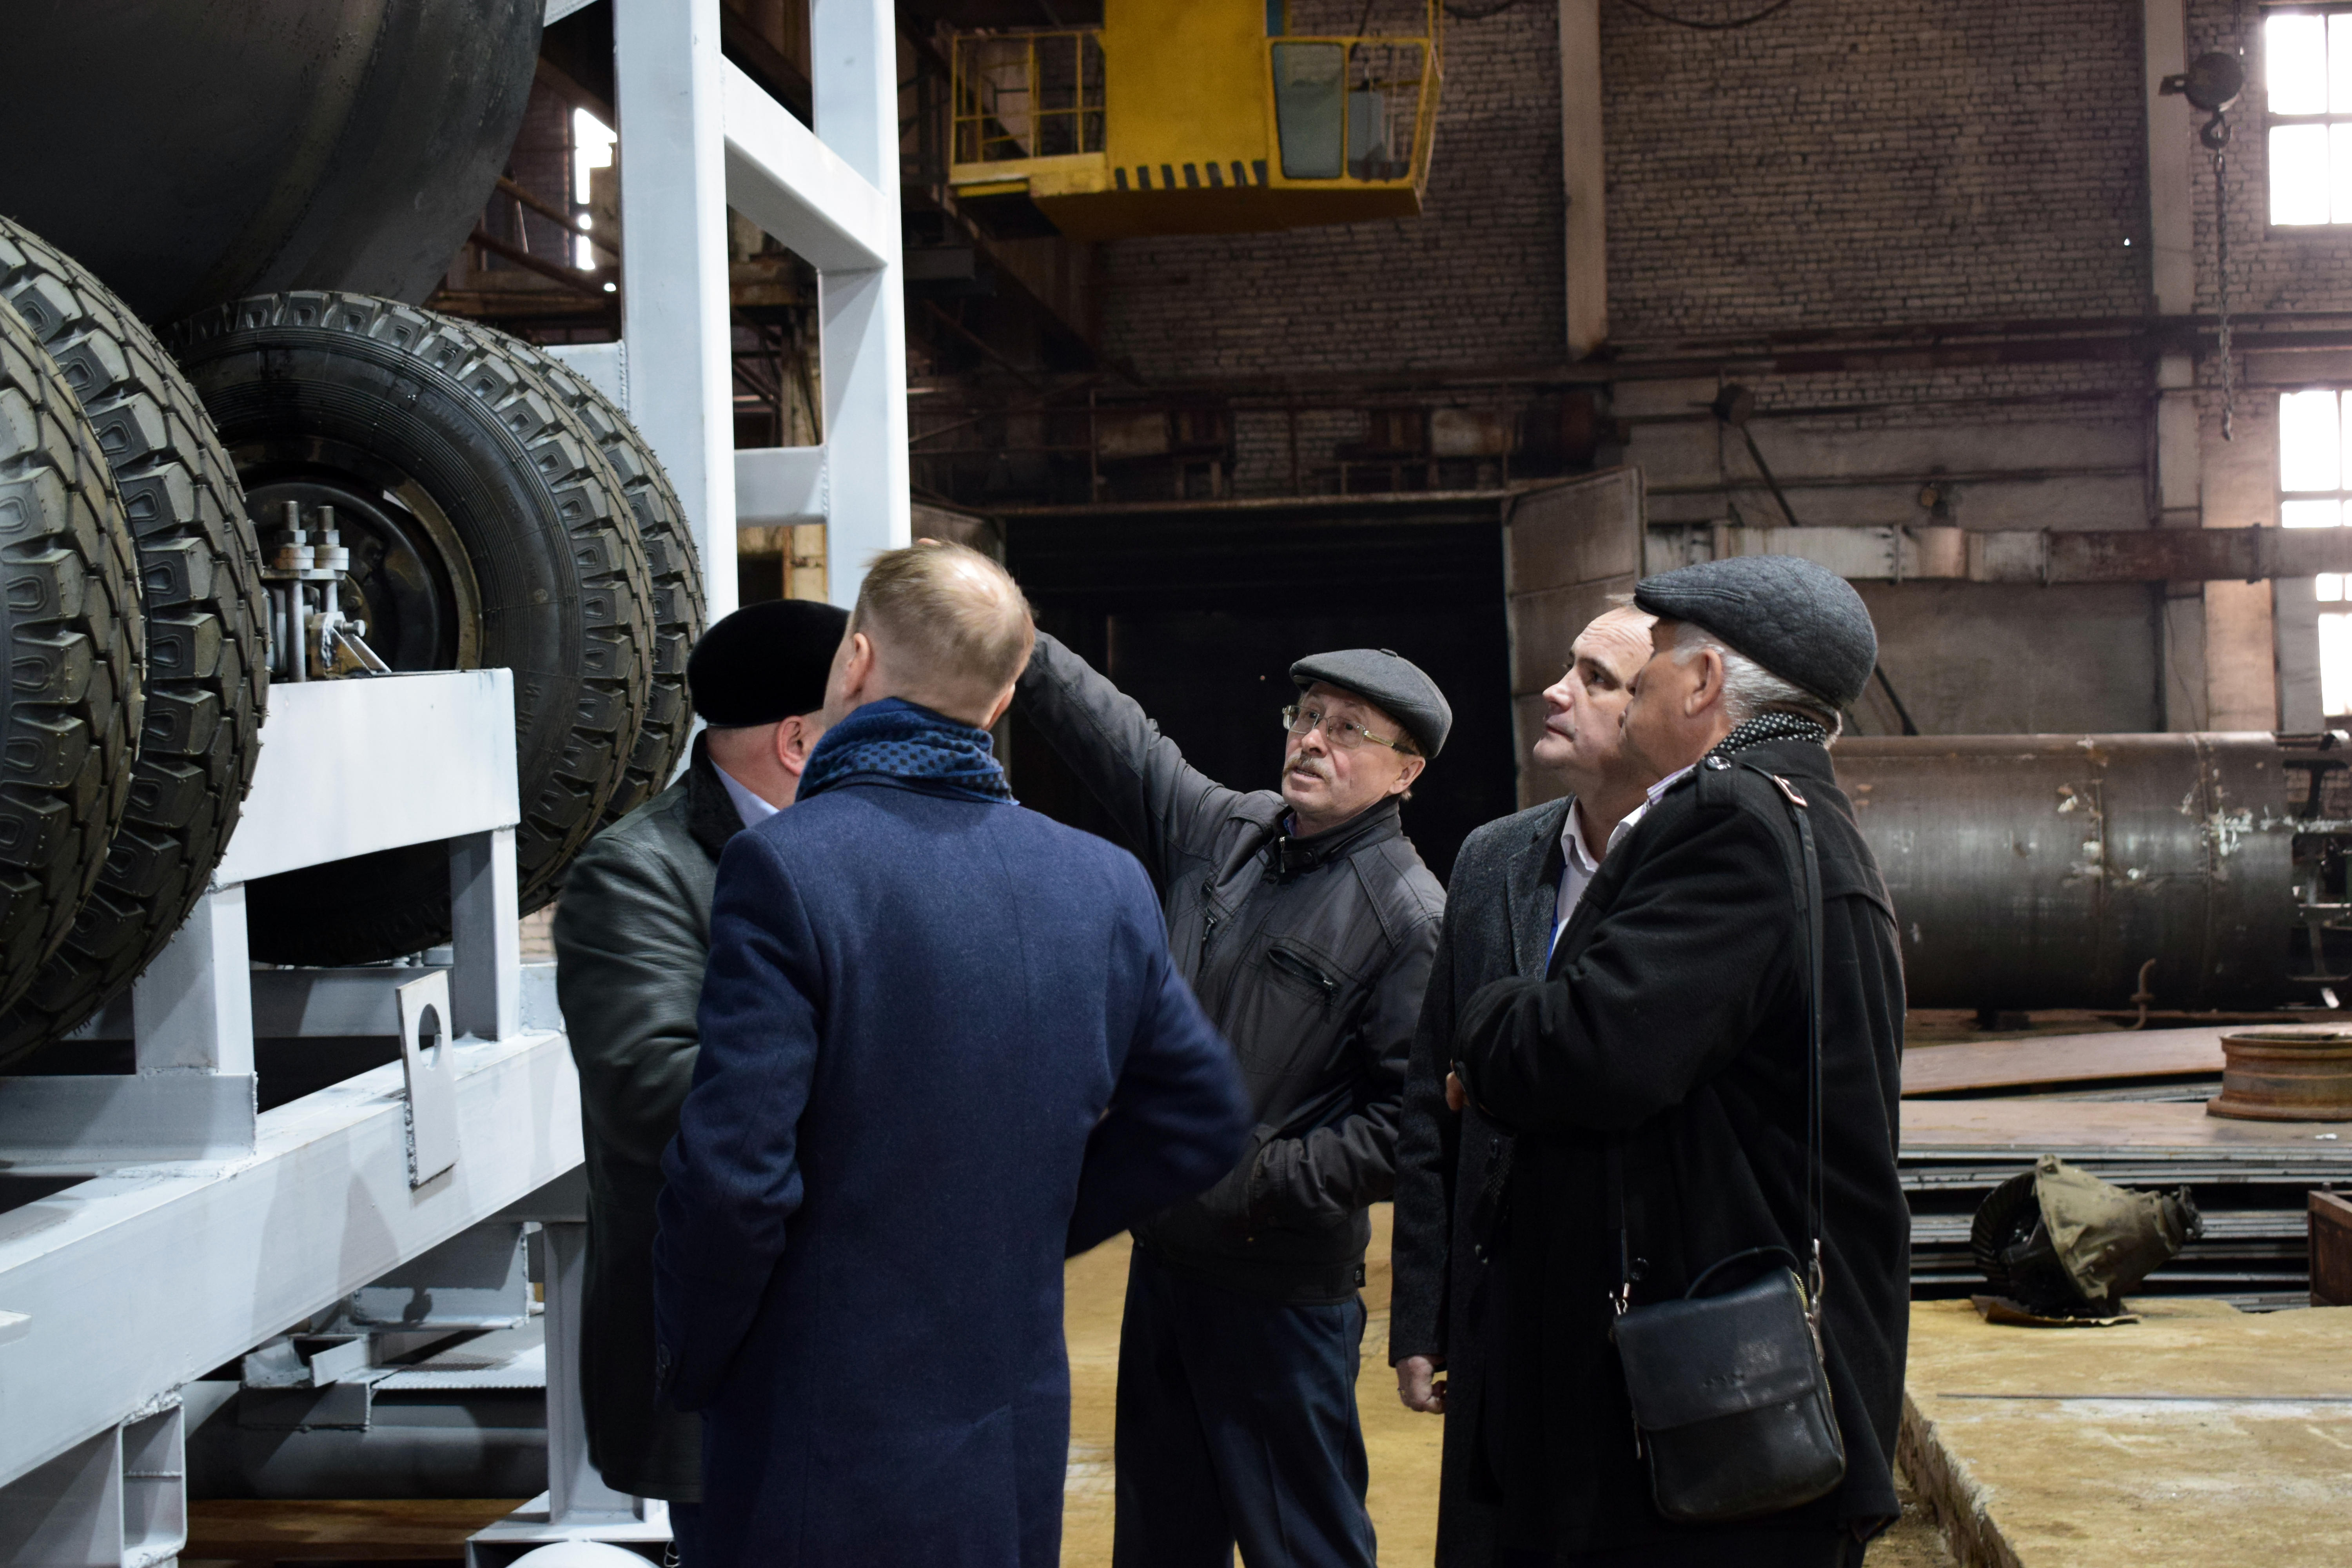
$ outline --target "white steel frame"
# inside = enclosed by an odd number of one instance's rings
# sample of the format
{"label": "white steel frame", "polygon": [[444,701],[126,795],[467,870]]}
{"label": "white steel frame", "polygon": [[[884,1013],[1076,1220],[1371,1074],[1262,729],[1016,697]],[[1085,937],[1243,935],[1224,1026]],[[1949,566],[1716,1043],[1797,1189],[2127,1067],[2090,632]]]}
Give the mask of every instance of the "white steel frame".
{"label": "white steel frame", "polygon": [[[899,205],[898,59],[894,7],[878,0],[810,0],[814,131],[803,125],[719,53],[719,0],[614,0],[618,102],[625,407],[663,460],[686,508],[700,552],[711,620],[735,607],[735,526],[825,523],[829,598],[852,605],[870,554],[908,542],[910,528]],[[725,211],[731,206],[812,265],[820,275],[823,445],[735,451]]]}
{"label": "white steel frame", "polygon": [[[135,1041],[131,1076],[0,1079],[0,1170],[88,1178],[0,1215],[0,1566],[168,1563],[185,1540],[180,1386],[572,1171],[582,1157],[576,1081],[563,1034],[527,1016],[517,933],[516,786],[512,735],[511,674],[499,670],[278,687],[244,823],[198,908],[132,993],[83,1033]],[[854,604],[866,556],[910,537],[898,206],[898,67],[893,8],[876,0],[812,0],[814,133],[720,58],[718,0],[614,0],[626,276],[623,346],[567,354],[621,400],[670,471],[701,552],[711,618],[734,608],[739,483],[744,522],[826,524],[830,598]],[[247,953],[244,881],[385,847],[440,840],[450,843],[455,935],[444,1044],[263,1114],[255,1111],[254,1031],[337,1034],[391,1020],[414,1037],[421,970],[252,972]],[[819,271],[824,440],[819,447],[734,452],[725,210],[731,204]],[[667,1534],[659,1511],[604,1489],[581,1454],[575,1376],[551,1374],[551,1497],[507,1537],[582,1534],[650,1542]],[[579,1215],[548,1215],[552,1339],[568,1342]],[[456,1156],[418,1149],[412,1125],[425,1096],[456,1130]],[[551,19],[581,0],[550,0]]]}
{"label": "white steel frame", "polygon": [[[280,686],[275,690],[241,824],[196,910],[134,988],[128,1023],[137,1070],[128,1076],[0,1079],[0,1164],[12,1173],[89,1177],[0,1216],[0,1564],[126,1564],[169,1561],[184,1533],[179,1387],[555,1179],[582,1158],[576,1082],[562,1034],[524,1022],[513,834],[519,819],[511,672],[497,669]],[[455,931],[449,968],[322,972],[319,999],[302,972],[253,971],[247,953],[243,884],[251,879],[384,848],[439,841],[449,845]],[[263,1114],[255,1113],[254,1018],[302,1033],[336,1033],[358,1017],[399,1018],[403,990],[446,1008],[437,1046]],[[117,1009],[84,1032],[94,1039],[125,1032]],[[446,1132],[437,1152],[417,1140],[438,1118]]]}

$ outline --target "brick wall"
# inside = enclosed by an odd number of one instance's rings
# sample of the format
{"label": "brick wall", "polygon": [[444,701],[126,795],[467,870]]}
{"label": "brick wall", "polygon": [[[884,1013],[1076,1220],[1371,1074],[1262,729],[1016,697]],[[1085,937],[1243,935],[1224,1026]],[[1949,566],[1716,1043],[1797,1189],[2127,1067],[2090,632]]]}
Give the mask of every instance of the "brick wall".
{"label": "brick wall", "polygon": [[[2221,0],[2194,0],[2188,7],[2188,55],[2244,48],[2248,87],[2229,118],[2234,132],[2228,149],[2231,310],[2339,310],[2352,309],[2352,249],[2340,229],[2270,227],[2263,49],[2257,8]],[[2199,145],[2191,153],[2199,310],[2217,309],[2214,182],[2210,153]],[[2193,112],[2196,124],[2207,117]]]}
{"label": "brick wall", "polygon": [[[1550,5],[1524,4],[1488,19],[1446,22],[1445,76],[1423,217],[1265,234],[1143,239],[1105,245],[1101,258],[1103,346],[1152,380],[1375,373],[1557,357],[1564,337],[1557,11]],[[1292,5],[1294,32],[1322,25],[1305,4]],[[1350,31],[1362,5],[1350,2],[1338,28]]]}
{"label": "brick wall", "polygon": [[1714,335],[1725,331],[1923,321],[2136,314],[2148,308],[2139,6],[2131,0],[2042,0],[2032,5],[1885,0],[1868,6],[1800,4],[1752,27],[1710,34],[1671,26],[1615,5],[1601,10],[1612,330],[1618,341]]}

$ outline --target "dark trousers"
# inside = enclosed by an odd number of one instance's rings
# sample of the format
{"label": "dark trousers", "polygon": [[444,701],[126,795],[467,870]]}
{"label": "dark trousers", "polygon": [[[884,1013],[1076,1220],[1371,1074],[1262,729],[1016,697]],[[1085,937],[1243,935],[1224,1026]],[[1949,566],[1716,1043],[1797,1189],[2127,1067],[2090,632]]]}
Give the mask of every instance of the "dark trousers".
{"label": "dark trousers", "polygon": [[667,1507],[672,1535],[672,1549],[666,1556],[666,1562],[677,1568],[694,1568],[702,1562],[701,1535],[702,1504],[671,1501]]}
{"label": "dark trousers", "polygon": [[1563,1555],[1504,1549],[1496,1554],[1496,1568],[1858,1568],[1864,1560],[1864,1544],[1847,1531],[1820,1532],[1751,1531],[1724,1532],[1665,1544]]}
{"label": "dark trousers", "polygon": [[1375,1535],[1364,1503],[1369,1471],[1354,1395],[1367,1313],[1360,1298],[1329,1305],[1282,1306],[1177,1274],[1139,1246],[1132,1254],[1120,1344],[1117,1412],[1114,1568],[1226,1568],[1236,1542],[1251,1568],[1372,1568]]}

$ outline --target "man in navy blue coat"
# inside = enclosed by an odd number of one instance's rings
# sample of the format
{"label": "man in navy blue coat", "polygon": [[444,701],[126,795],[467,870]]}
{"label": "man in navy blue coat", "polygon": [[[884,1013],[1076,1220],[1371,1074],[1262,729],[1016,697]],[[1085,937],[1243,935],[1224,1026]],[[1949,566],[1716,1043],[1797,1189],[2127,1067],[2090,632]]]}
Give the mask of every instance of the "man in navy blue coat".
{"label": "man in navy blue coat", "polygon": [[1069,1414],[1062,1260],[1215,1182],[1238,1158],[1251,1125],[1232,1054],[1172,968],[1154,889],[1131,856],[1014,805],[985,732],[1006,708],[1034,637],[1026,603],[1003,569],[968,548],[926,543],[876,558],[828,682],[826,735],[810,757],[794,808],[734,837],[719,869],[694,1082],[667,1157],[656,1253],[657,1377],[673,1405],[705,1413],[703,1554],[709,1566],[1050,1565],[1057,1562]]}

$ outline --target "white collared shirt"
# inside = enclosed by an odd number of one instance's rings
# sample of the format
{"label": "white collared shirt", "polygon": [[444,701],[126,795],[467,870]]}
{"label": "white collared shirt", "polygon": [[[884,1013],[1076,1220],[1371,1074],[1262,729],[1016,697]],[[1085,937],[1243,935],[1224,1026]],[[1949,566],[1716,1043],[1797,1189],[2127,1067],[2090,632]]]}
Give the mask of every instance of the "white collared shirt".
{"label": "white collared shirt", "polygon": [[734,778],[727,770],[714,763],[712,766],[736,808],[744,827],[751,828],[776,814],[779,809]]}
{"label": "white collared shirt", "polygon": [[1601,857],[1591,855],[1581,830],[1580,809],[1572,800],[1565,817],[1561,834],[1564,865],[1557,897],[1551,945],[1554,949],[1574,914],[1601,862],[1662,797],[1668,789],[1696,767],[1696,763],[1675,772],[1647,788],[1644,801],[1633,808],[1613,827]]}

